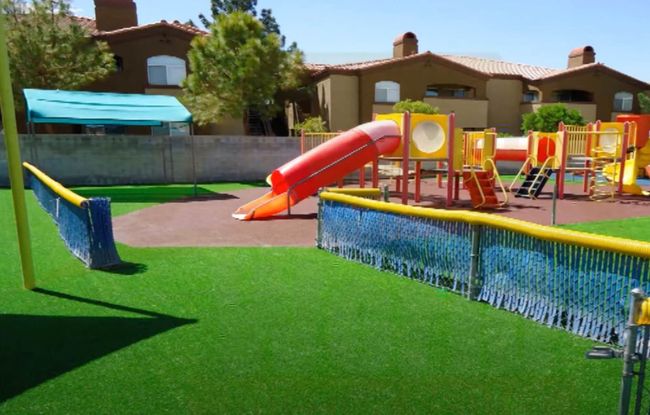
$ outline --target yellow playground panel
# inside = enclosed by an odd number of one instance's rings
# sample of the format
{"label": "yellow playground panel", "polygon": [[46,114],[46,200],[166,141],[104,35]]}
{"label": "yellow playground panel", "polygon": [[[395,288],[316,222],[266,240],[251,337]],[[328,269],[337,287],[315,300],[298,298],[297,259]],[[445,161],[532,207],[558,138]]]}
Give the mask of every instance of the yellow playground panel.
{"label": "yellow playground panel", "polygon": [[463,133],[463,163],[464,167],[482,168],[486,170],[492,170],[496,154],[496,142],[497,134],[495,129],[488,129],[481,131],[468,131]]}
{"label": "yellow playground panel", "polygon": [[[451,126],[448,114],[410,114],[410,122],[408,126],[409,136],[409,158],[444,159],[448,159],[448,149]],[[391,120],[398,124],[403,135],[405,130],[402,113],[391,113],[387,114],[378,114],[375,120]],[[395,152],[386,155],[386,157],[401,157],[403,154],[403,146],[398,148]]]}
{"label": "yellow playground panel", "polygon": [[[650,162],[650,148],[636,148],[637,132],[635,122],[597,122],[585,126],[565,125],[561,123],[558,132],[529,132],[528,158],[517,177],[524,171],[534,167],[539,168],[538,175],[544,174],[545,169],[554,169],[558,176],[558,195],[561,199],[564,194],[565,175],[570,172],[583,175],[583,190],[588,193],[593,200],[611,199],[617,193],[644,194],[635,182],[640,168]],[[623,180],[618,180],[623,174]]]}

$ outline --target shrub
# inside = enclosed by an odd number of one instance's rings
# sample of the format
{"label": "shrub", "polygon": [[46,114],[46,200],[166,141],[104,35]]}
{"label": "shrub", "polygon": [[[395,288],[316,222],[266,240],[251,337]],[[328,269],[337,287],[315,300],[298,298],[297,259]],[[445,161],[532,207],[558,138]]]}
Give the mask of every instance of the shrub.
{"label": "shrub", "polygon": [[434,114],[438,114],[440,110],[436,107],[434,107],[429,104],[422,101],[415,101],[408,99],[397,102],[393,107],[393,111],[402,113],[407,111],[411,113]]}
{"label": "shrub", "polygon": [[562,122],[568,125],[585,125],[585,121],[579,111],[567,108],[564,104],[555,104],[542,107],[535,112],[526,113],[522,117],[522,130],[524,133],[530,130],[536,131],[551,132],[557,131],[559,123]]}
{"label": "shrub", "polygon": [[314,117],[308,117],[302,122],[294,124],[294,130],[298,132],[301,130],[308,133],[316,133],[327,132],[327,129],[325,125],[325,121],[319,116]]}
{"label": "shrub", "polygon": [[639,92],[637,96],[639,101],[641,112],[641,113],[646,114],[650,114],[650,95],[647,95],[649,94],[643,92]]}

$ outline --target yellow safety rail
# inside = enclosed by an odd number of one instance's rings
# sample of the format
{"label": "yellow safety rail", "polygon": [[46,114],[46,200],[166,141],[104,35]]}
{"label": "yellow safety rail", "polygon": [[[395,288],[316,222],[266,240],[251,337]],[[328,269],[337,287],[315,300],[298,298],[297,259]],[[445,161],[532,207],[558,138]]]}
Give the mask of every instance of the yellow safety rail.
{"label": "yellow safety rail", "polygon": [[529,188],[528,193],[531,198],[535,198],[534,196],[535,186],[545,175],[545,170],[549,168],[549,161],[559,164],[560,163],[559,158],[555,156],[550,156],[552,157],[548,157],[539,170]]}
{"label": "yellow safety rail", "polygon": [[377,198],[381,197],[383,193],[381,188],[325,188],[324,192],[325,191],[331,193],[351,195],[353,196],[371,198]]}
{"label": "yellow safety rail", "polygon": [[472,225],[487,226],[510,231],[544,240],[589,248],[621,253],[638,257],[650,259],[650,243],[588,233],[542,225],[497,215],[472,211],[433,209],[377,201],[341,194],[329,192],[322,192],[320,196],[322,200],[337,202],[368,209],[403,215],[448,221],[463,222]]}
{"label": "yellow safety rail", "polygon": [[538,163],[536,158],[534,156],[530,155],[526,159],[522,166],[511,183],[508,189],[511,193],[513,191],[513,187],[515,186],[522,175],[523,174],[524,174],[529,164],[531,168],[537,166]]}
{"label": "yellow safety rail", "polygon": [[587,151],[587,142],[592,132],[588,130],[589,126],[567,125],[566,124],[565,129],[566,134],[564,136],[567,141],[567,156],[573,156],[586,155]]}
{"label": "yellow safety rail", "polygon": [[489,158],[484,161],[483,166],[484,166],[484,170],[489,171],[491,170],[494,176],[494,178],[500,189],[503,194],[504,200],[498,204],[499,206],[503,206],[507,205],[509,200],[508,198],[508,194],[502,181],[494,160],[491,158]]}
{"label": "yellow safety rail", "polygon": [[23,167],[29,171],[48,187],[63,199],[78,207],[85,207],[87,199],[73,192],[51,178],[34,166],[26,162],[23,162]]}

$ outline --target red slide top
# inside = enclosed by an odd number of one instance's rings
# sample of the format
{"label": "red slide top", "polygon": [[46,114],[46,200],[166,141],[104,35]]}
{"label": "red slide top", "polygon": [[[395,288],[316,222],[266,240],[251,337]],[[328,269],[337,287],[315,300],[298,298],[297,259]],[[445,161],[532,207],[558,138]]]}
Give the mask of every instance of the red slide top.
{"label": "red slide top", "polygon": [[285,210],[314,193],[320,188],[334,183],[348,174],[374,160],[380,155],[394,152],[401,143],[401,133],[397,124],[389,120],[366,123],[346,132],[298,157],[273,171],[270,178],[272,189],[269,193],[239,208],[232,216],[240,220],[249,220],[272,216]]}

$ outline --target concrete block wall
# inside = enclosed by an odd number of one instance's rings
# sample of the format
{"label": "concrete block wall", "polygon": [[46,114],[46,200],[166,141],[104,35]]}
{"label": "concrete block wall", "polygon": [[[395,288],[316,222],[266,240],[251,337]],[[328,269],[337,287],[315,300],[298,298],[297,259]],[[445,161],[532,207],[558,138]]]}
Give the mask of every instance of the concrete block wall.
{"label": "concrete block wall", "polygon": [[[187,137],[134,136],[118,135],[39,135],[20,135],[21,153],[23,160],[30,162],[64,185],[98,185],[192,183],[192,139]],[[249,181],[262,180],[276,168],[298,156],[300,152],[299,138],[292,137],[225,136],[194,136],[197,181],[202,182],[233,181]],[[9,185],[4,137],[0,135],[0,187]]]}

